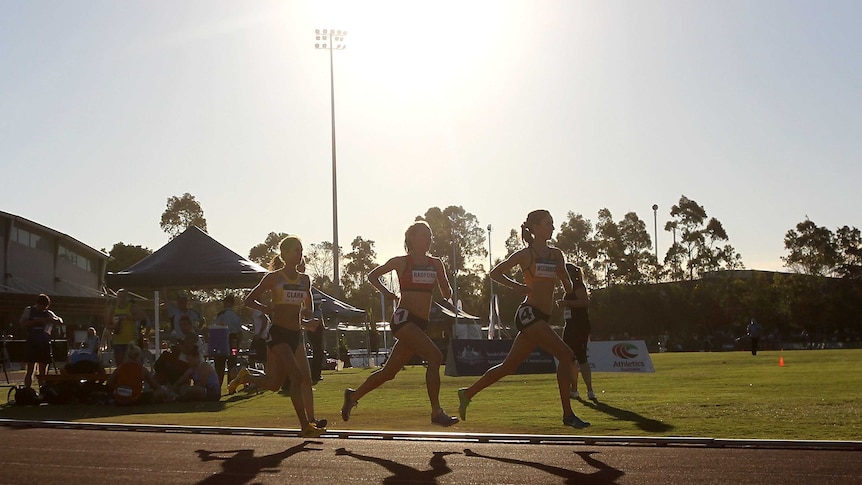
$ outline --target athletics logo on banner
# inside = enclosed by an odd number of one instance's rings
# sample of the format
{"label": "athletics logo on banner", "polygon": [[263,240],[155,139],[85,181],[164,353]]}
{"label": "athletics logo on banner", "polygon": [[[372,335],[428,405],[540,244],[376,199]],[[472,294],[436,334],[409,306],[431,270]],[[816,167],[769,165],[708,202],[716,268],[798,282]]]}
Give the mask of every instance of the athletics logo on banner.
{"label": "athletics logo on banner", "polygon": [[640,372],[651,373],[655,371],[645,343],[642,339],[635,341],[592,341],[588,343],[588,358],[592,372]]}

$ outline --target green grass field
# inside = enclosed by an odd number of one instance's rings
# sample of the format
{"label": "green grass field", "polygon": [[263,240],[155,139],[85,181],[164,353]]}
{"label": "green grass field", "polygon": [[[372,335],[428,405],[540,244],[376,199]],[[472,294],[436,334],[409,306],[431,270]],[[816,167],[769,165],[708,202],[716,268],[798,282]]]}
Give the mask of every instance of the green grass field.
{"label": "green grass field", "polygon": [[[595,373],[594,386],[600,403],[572,401],[574,411],[593,426],[583,431],[564,427],[554,374],[509,376],[476,396],[469,408],[468,420],[446,430],[458,432],[598,435],[603,436],[691,436],[721,438],[845,440],[862,440],[862,350],[824,350],[808,351],[761,352],[756,358],[745,352],[652,354],[655,374]],[[298,428],[288,396],[269,392],[254,394],[241,392],[216,403],[183,403],[123,408],[81,405],[28,408],[6,405],[0,408],[0,418],[123,423],[281,428]],[[424,385],[424,366],[408,367],[393,380],[363,398],[347,423],[339,423],[343,389],[358,386],[373,369],[357,368],[324,372],[324,379],[315,388],[316,416],[330,419],[330,429],[401,430],[420,431],[442,430],[430,424],[430,411]],[[457,389],[471,384],[477,377],[442,377],[441,405],[451,414],[457,414]],[[779,366],[779,355],[784,359],[785,367]],[[581,395],[587,394],[581,382]]]}

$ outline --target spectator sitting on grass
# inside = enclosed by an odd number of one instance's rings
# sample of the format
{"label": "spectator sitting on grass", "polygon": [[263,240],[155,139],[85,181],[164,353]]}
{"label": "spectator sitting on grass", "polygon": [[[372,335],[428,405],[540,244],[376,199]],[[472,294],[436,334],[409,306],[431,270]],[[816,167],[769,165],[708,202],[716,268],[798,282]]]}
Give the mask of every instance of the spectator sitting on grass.
{"label": "spectator sitting on grass", "polygon": [[221,384],[219,383],[217,374],[213,366],[201,359],[196,347],[188,356],[189,369],[177,380],[173,387],[180,401],[218,401],[221,396]]}
{"label": "spectator sitting on grass", "polygon": [[[107,384],[112,391],[113,400],[118,405],[143,404],[153,402],[163,402],[167,397],[167,389],[161,386],[150,372],[141,364],[142,350],[133,342],[128,345],[124,362],[119,365],[109,378]],[[145,390],[145,383],[150,386],[149,390]]]}

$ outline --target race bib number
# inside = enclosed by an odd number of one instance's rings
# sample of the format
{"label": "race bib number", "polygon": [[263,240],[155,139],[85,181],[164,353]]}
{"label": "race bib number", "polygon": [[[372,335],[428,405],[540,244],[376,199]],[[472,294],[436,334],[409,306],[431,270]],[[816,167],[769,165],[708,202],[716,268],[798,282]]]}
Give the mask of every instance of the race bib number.
{"label": "race bib number", "polygon": [[406,323],[408,320],[409,315],[409,311],[405,309],[398,309],[393,313],[392,322],[395,325]]}
{"label": "race bib number", "polygon": [[436,280],[436,270],[423,270],[413,269],[412,272],[412,282],[415,284],[434,284]]}
{"label": "race bib number", "polygon": [[564,319],[567,320],[571,319],[572,317],[572,312],[570,307],[565,307],[564,312]]}
{"label": "race bib number", "polygon": [[552,278],[556,276],[556,264],[553,262],[536,262],[536,269],[535,276],[543,278]]}
{"label": "race bib number", "polygon": [[526,306],[522,306],[518,311],[518,319],[523,325],[527,325],[533,322],[536,318],[535,314],[533,311],[532,307]]}
{"label": "race bib number", "polygon": [[305,300],[306,292],[302,290],[288,289],[285,288],[282,293],[281,303],[296,305],[301,305]]}
{"label": "race bib number", "polygon": [[117,395],[123,397],[130,397],[133,395],[133,391],[131,387],[127,386],[119,386],[117,389]]}

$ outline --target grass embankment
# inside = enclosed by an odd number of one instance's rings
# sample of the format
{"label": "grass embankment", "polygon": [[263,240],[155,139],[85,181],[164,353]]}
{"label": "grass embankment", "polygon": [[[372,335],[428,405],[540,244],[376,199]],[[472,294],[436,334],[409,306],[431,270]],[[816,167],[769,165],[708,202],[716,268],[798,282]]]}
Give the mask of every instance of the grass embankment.
{"label": "grass embankment", "polygon": [[[862,440],[862,350],[826,350],[812,351],[761,352],[756,357],[744,352],[712,353],[668,353],[651,355],[657,372],[653,374],[595,373],[594,384],[600,403],[571,401],[576,414],[593,424],[582,432],[563,427],[555,375],[511,375],[478,395],[470,405],[466,422],[459,423],[446,431],[502,433],[618,435],[631,436],[696,436],[720,438]],[[32,408],[5,406],[0,409],[0,418],[151,424],[283,428],[297,428],[289,397],[278,393],[249,394],[241,392],[216,403],[184,403],[119,408],[108,406],[43,406]],[[407,430],[418,431],[442,430],[429,424],[430,411],[424,385],[424,367],[418,366],[405,369],[393,380],[363,398],[348,423],[339,423],[343,389],[358,386],[373,369],[357,368],[324,372],[324,379],[315,388],[316,416],[328,418],[332,429]],[[471,384],[477,377],[442,377],[441,404],[451,414],[457,414],[457,389]],[[581,395],[587,394],[581,381]],[[779,366],[780,354],[786,365]]]}

